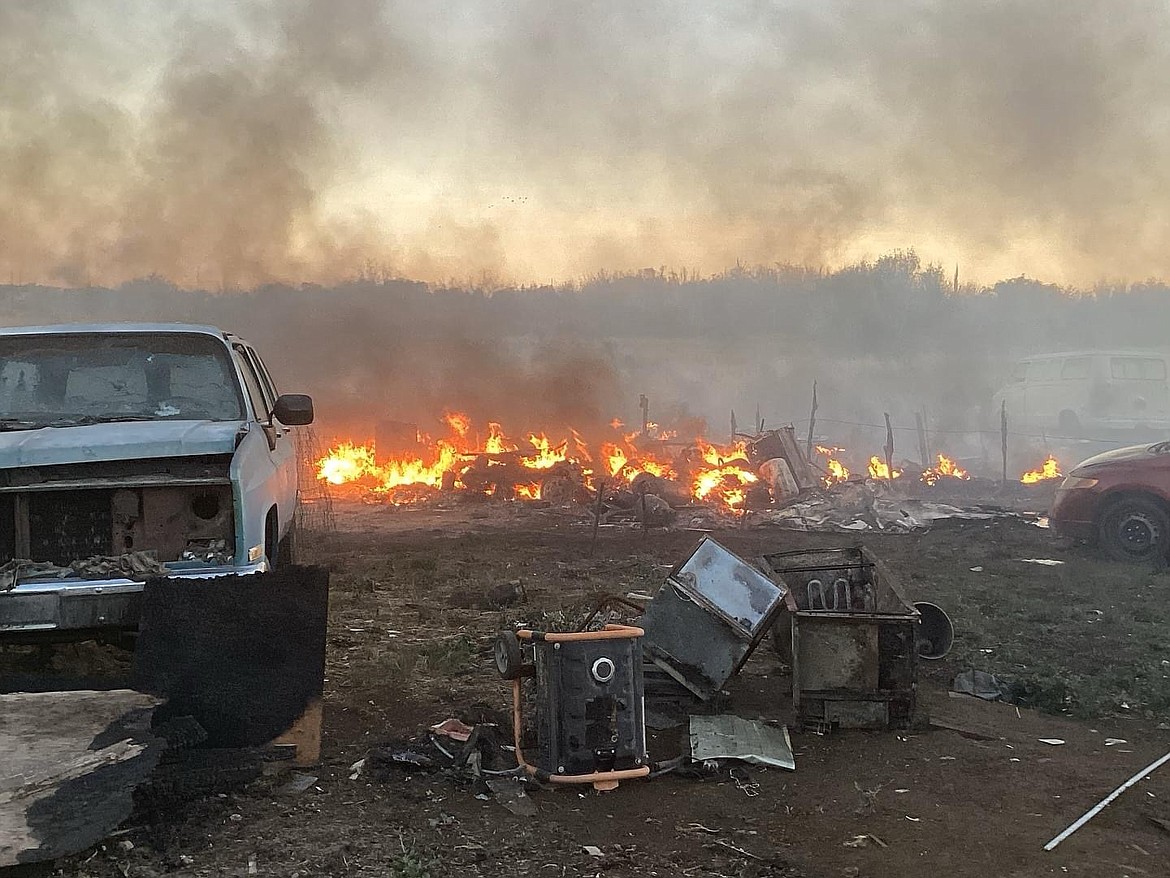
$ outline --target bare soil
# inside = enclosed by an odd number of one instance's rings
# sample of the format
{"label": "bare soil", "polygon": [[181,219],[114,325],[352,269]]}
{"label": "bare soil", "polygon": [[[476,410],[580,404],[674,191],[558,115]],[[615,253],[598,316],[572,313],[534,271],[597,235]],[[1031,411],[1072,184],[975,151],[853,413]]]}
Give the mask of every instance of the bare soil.
{"label": "bare soil", "polygon": [[[1170,876],[1170,834],[1150,818],[1170,821],[1170,768],[1139,784],[1053,853],[1041,846],[1112,789],[1170,747],[1170,576],[1163,570],[1115,565],[1096,559],[1088,549],[1059,545],[1049,532],[1020,520],[943,524],[925,535],[867,536],[864,542],[897,573],[913,600],[931,600],[951,612],[958,633],[950,657],[927,666],[920,682],[922,700],[934,716],[968,731],[793,733],[797,772],[749,768],[749,785],[722,773],[700,779],[669,775],[603,793],[561,787],[532,793],[539,815],[522,819],[445,775],[396,771],[376,779],[366,772],[351,780],[351,767],[379,744],[408,739],[451,715],[473,722],[509,710],[510,692],[493,670],[490,651],[496,630],[518,619],[550,627],[584,613],[600,593],[652,592],[700,536],[694,532],[603,529],[591,558],[589,529],[574,514],[495,503],[440,510],[355,505],[338,510],[338,533],[302,540],[308,560],[333,567],[324,751],[315,783],[302,793],[281,792],[279,779],[263,779],[238,792],[193,802],[173,813],[145,815],[101,848],[57,866],[57,874],[72,876],[352,875],[427,876],[927,876]],[[771,648],[760,648],[731,687],[728,710],[750,718],[784,718],[790,710],[790,684]],[[714,536],[747,558],[766,550],[848,544],[854,538],[731,525]],[[955,674],[973,667],[1016,682],[1024,705],[991,704],[946,693]],[[519,579],[524,598],[506,609],[491,606],[487,593]],[[651,735],[651,756],[679,753],[681,729]],[[1023,562],[1031,557],[1065,560],[1052,567]]]}

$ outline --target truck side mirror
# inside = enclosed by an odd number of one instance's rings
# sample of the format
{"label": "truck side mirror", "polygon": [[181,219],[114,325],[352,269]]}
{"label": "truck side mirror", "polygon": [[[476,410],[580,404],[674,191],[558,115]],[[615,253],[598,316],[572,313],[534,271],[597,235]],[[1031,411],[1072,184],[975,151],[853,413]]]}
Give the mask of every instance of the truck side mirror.
{"label": "truck side mirror", "polygon": [[272,415],[285,426],[299,426],[312,424],[314,417],[314,409],[311,397],[303,394],[282,394],[275,402]]}

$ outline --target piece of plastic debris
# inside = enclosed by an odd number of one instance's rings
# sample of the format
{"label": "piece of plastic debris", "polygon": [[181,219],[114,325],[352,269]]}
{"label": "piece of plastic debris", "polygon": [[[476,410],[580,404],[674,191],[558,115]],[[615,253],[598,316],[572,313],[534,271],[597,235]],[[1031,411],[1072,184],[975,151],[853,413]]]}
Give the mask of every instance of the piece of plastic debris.
{"label": "piece of plastic debris", "polygon": [[975,670],[969,670],[957,675],[952,682],[952,691],[973,696],[985,700],[993,701],[1002,699],[1007,700],[1010,695],[1010,684],[986,672]]}
{"label": "piece of plastic debris", "polygon": [[1023,563],[1028,563],[1046,566],[1059,566],[1064,564],[1065,562],[1061,560],[1036,558],[1020,558],[1022,559],[1016,559]]}
{"label": "piece of plastic debris", "polygon": [[288,781],[279,787],[278,791],[285,794],[299,794],[304,792],[315,784],[316,784],[319,778],[315,776],[299,772],[293,772]]}
{"label": "piece of plastic debris", "polygon": [[976,566],[969,568],[971,572],[983,572],[984,568],[983,566]]}
{"label": "piece of plastic debris", "polygon": [[485,781],[497,801],[508,811],[518,816],[525,817],[536,817],[539,812],[534,802],[526,793],[520,782],[512,778],[489,778]]}
{"label": "piece of plastic debris", "polygon": [[861,848],[868,847],[871,842],[882,848],[888,847],[888,844],[878,837],[872,834],[868,834],[857,835],[843,843],[843,846],[854,848]]}
{"label": "piece of plastic debris", "polygon": [[1106,747],[1111,747],[1120,744],[1124,744],[1128,743],[1126,739],[1111,738],[1107,738],[1104,743]]}
{"label": "piece of plastic debris", "polygon": [[583,845],[583,852],[588,855],[594,857],[603,857],[603,852],[599,847],[592,845]]}
{"label": "piece of plastic debris", "polygon": [[363,758],[350,765],[349,780],[357,780],[361,775],[367,759]]}
{"label": "piece of plastic debris", "polygon": [[433,764],[433,760],[429,756],[409,750],[398,751],[392,752],[390,758],[393,763],[421,767],[429,767]]}
{"label": "piece of plastic debris", "polygon": [[914,817],[907,815],[906,814],[906,818],[908,821],[915,822],[921,822],[921,818]]}
{"label": "piece of plastic debris", "polygon": [[1042,743],[1054,746],[1058,746],[1063,745],[1066,743],[1063,739],[1055,738],[1042,738],[1038,740]]}

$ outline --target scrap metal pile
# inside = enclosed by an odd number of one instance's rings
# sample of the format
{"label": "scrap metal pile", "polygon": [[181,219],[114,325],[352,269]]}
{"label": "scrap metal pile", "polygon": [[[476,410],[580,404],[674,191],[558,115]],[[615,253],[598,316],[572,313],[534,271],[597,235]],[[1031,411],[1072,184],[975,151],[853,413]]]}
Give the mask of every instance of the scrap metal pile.
{"label": "scrap metal pile", "polygon": [[[512,683],[514,751],[519,774],[549,783],[588,783],[599,789],[612,789],[620,780],[655,775],[687,765],[748,761],[795,769],[787,728],[712,712],[723,704],[726,686],[770,632],[791,674],[791,714],[797,727],[824,731],[835,728],[907,728],[916,721],[918,660],[943,658],[954,636],[947,614],[932,604],[909,604],[891,572],[864,547],[766,554],[752,565],[706,536],[686,559],[674,567],[634,624],[608,623],[596,612],[583,629],[575,632],[503,631],[495,644],[497,670]],[[682,756],[658,760],[647,750],[646,725],[661,729],[685,725],[689,734]],[[523,708],[526,679],[535,718],[526,723]]]}

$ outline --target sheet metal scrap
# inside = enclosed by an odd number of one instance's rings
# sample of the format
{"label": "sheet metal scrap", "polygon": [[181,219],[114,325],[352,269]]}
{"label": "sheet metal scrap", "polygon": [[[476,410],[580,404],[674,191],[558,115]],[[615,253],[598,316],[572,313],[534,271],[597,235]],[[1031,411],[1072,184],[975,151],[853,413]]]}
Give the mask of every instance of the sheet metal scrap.
{"label": "sheet metal scrap", "polygon": [[778,728],[732,715],[690,716],[690,742],[692,759],[701,762],[727,760],[735,760],[792,770],[796,768],[787,727]]}

